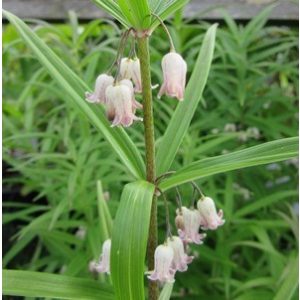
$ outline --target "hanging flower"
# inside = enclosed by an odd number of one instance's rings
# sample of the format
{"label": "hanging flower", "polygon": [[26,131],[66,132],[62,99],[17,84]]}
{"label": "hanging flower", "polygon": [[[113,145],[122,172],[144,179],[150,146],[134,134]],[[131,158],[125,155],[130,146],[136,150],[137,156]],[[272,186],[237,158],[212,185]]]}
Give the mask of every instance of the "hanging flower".
{"label": "hanging flower", "polygon": [[141,93],[142,91],[141,73],[140,66],[140,61],[137,57],[132,60],[131,69],[131,76],[135,86],[134,91],[137,93]]}
{"label": "hanging flower", "polygon": [[126,58],[122,58],[120,64],[120,75],[121,79],[131,79],[132,77],[132,68],[133,60],[129,58],[125,57]]}
{"label": "hanging flower", "polygon": [[108,239],[103,243],[102,249],[102,253],[100,257],[100,261],[96,265],[92,262],[90,265],[90,268],[94,268],[97,272],[101,273],[105,273],[110,274],[110,257],[111,245],[111,241],[112,240]]}
{"label": "hanging flower", "polygon": [[113,77],[106,74],[102,74],[97,77],[95,85],[95,89],[93,93],[86,92],[85,94],[86,100],[87,101],[91,103],[106,103],[106,93],[105,95],[106,90],[109,85],[113,84],[114,79]]}
{"label": "hanging flower", "polygon": [[221,210],[217,213],[216,207],[214,202],[213,199],[212,199],[208,197],[204,197],[197,202],[197,207],[201,217],[201,226],[204,230],[211,229],[209,230],[214,230],[221,226],[226,222],[223,218],[223,211]]}
{"label": "hanging flower", "polygon": [[134,93],[134,89],[133,85],[131,81],[127,79],[124,79],[119,82],[121,85],[125,85],[125,86],[129,87],[129,88],[131,92],[132,98],[132,110],[134,114],[136,110],[137,109],[141,109],[143,108],[142,104],[141,104],[137,101],[136,101]]}
{"label": "hanging flower", "polygon": [[163,77],[164,81],[162,85],[158,94],[158,98],[165,94],[171,97],[176,97],[179,101],[183,101],[184,97],[184,93],[186,81],[186,77],[187,67],[186,63],[183,58],[179,54],[174,52],[170,52],[163,57],[162,61]]}
{"label": "hanging flower", "polygon": [[182,213],[184,229],[178,229],[178,233],[180,237],[184,242],[189,243],[202,244],[203,242],[202,240],[205,238],[206,234],[199,234],[200,222],[200,215],[198,211],[193,209],[192,210],[182,206],[181,211],[176,212],[179,214]]}
{"label": "hanging flower", "polygon": [[107,88],[106,92],[107,102],[107,115],[109,120],[112,120],[112,126],[122,125],[126,127],[132,125],[133,121],[138,120],[142,120],[142,119],[134,115],[133,109],[132,96],[132,92],[130,88],[124,84],[118,83],[111,85]]}
{"label": "hanging flower", "polygon": [[151,271],[149,276],[147,277],[151,280],[155,281],[157,280],[163,283],[166,282],[172,283],[176,280],[174,280],[175,271],[172,267],[172,263],[174,255],[173,248],[166,244],[162,245],[160,245],[156,248],[155,253],[155,266],[154,271]]}
{"label": "hanging flower", "polygon": [[179,237],[175,236],[171,237],[173,238],[168,238],[167,242],[169,246],[173,249],[174,255],[172,263],[172,268],[181,272],[183,272],[187,270],[187,265],[192,262],[193,258],[193,256],[189,256],[185,253],[184,249],[184,245],[182,241]]}

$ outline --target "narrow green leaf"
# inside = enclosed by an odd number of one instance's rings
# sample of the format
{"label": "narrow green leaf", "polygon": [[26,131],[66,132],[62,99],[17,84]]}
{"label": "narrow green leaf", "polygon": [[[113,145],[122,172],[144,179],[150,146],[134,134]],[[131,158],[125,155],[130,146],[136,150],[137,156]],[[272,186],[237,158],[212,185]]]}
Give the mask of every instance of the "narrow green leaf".
{"label": "narrow green leaf", "polygon": [[36,235],[35,233],[30,233],[18,240],[18,242],[13,244],[10,248],[5,254],[2,260],[2,266],[3,268],[7,266],[10,261],[16,256],[33,240]]}
{"label": "narrow green leaf", "polygon": [[97,181],[97,195],[98,205],[99,225],[100,234],[102,242],[111,237],[112,231],[112,226],[113,224],[111,216],[106,202],[104,198],[102,186],[101,181]]}
{"label": "narrow green leaf", "polygon": [[264,207],[271,205],[276,202],[289,197],[294,197],[298,194],[296,190],[291,190],[289,191],[285,191],[277,192],[276,194],[272,194],[265,197],[261,199],[259,199],[249,204],[244,206],[240,209],[234,214],[234,218],[239,218],[251,213],[255,212]]}
{"label": "narrow green leaf", "polygon": [[208,30],[204,38],[202,46],[193,72],[186,89],[185,96],[185,101],[178,104],[166,131],[160,142],[156,157],[157,173],[160,175],[168,170],[171,165],[187,131],[203,92],[207,79],[213,56],[215,42],[215,38],[217,25],[213,24]]}
{"label": "narrow green leaf", "polygon": [[[190,1],[188,0],[169,0],[171,1],[152,0],[150,3],[151,12],[156,14],[157,15],[163,20],[167,19],[167,18],[185,5]],[[161,23],[156,19],[158,18],[152,18],[151,28],[152,30]]]}
{"label": "narrow green leaf", "polygon": [[145,299],[144,290],[144,267],[149,226],[152,200],[155,186],[145,181],[138,181],[126,185],[123,191],[120,204],[114,223],[112,238],[111,261],[111,269],[112,279],[115,290],[116,298],[121,299],[128,300]]}
{"label": "narrow green leaf", "polygon": [[296,257],[287,267],[287,268],[284,273],[285,277],[277,292],[275,298],[274,296],[274,300],[280,300],[284,299],[285,300],[291,300],[298,286],[299,282],[299,257]]}
{"label": "narrow green leaf", "polygon": [[22,21],[11,13],[4,11],[4,13],[8,20],[15,26],[19,33],[27,44],[32,50],[42,64],[65,92],[67,96],[63,100],[69,101],[78,108],[103,135],[135,178],[143,178],[145,173],[143,160],[137,148],[127,134],[122,128],[111,128],[103,110],[102,107],[88,104],[84,99],[84,93],[89,89],[85,83],[69,69],[69,68],[35,33]]}
{"label": "narrow green leaf", "polygon": [[298,153],[298,137],[282,139],[266,143],[246,149],[227,154],[209,158],[206,158],[193,163],[188,166],[183,168],[170,177],[163,180],[160,186],[161,190],[166,190],[189,181],[220,173],[238,169],[280,161],[295,157]]}
{"label": "narrow green leaf", "polygon": [[96,300],[100,299],[105,300],[114,300],[113,289],[108,285],[96,281],[83,278],[78,278],[60,275],[37,272],[10,270],[3,270],[3,294],[13,296],[21,296],[60,299]]}
{"label": "narrow green leaf", "polygon": [[92,0],[95,4],[112,16],[116,19],[124,26],[129,29],[130,25],[124,16],[119,6],[115,1],[111,0]]}

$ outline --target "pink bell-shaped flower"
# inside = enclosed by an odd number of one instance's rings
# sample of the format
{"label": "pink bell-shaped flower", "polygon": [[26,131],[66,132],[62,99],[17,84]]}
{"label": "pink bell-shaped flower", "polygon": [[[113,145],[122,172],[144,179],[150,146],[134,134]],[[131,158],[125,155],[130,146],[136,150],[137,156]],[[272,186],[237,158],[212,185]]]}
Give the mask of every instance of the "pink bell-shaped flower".
{"label": "pink bell-shaped flower", "polygon": [[[202,240],[205,238],[206,234],[199,234],[200,224],[200,215],[198,211],[193,209],[193,210],[184,207],[181,208],[181,212],[183,219],[184,229],[178,229],[178,233],[180,237],[184,242],[189,243],[202,244],[203,242]],[[180,214],[179,210],[178,213]]]}
{"label": "pink bell-shaped flower", "polygon": [[197,207],[201,217],[201,226],[204,230],[211,229],[209,230],[214,230],[221,226],[226,222],[223,218],[223,211],[221,210],[217,213],[216,207],[214,202],[212,198],[206,197],[205,197],[197,201]]}
{"label": "pink bell-shaped flower", "polygon": [[107,107],[107,115],[110,121],[112,119],[112,127],[119,125],[126,127],[131,126],[134,120],[142,120],[142,119],[134,115],[133,108],[132,97],[132,90],[128,86],[124,84],[118,83],[111,85],[106,89]]}
{"label": "pink bell-shaped flower", "polygon": [[93,265],[93,262],[90,266],[90,268],[94,268],[97,272],[101,273],[105,273],[110,274],[110,257],[111,245],[111,241],[112,240],[108,239],[103,243],[102,249],[102,253],[100,257],[100,262],[95,265]]}
{"label": "pink bell-shaped flower", "polygon": [[149,276],[148,277],[150,280],[155,281],[157,280],[163,283],[165,282],[172,283],[176,280],[174,280],[175,271],[172,267],[172,263],[174,255],[173,248],[166,244],[162,245],[160,245],[156,248],[155,253],[155,266],[154,271],[151,271]]}
{"label": "pink bell-shaped flower", "polygon": [[125,57],[121,59],[120,66],[120,71],[119,69],[121,79],[131,79],[132,77],[132,68],[133,60],[127,57]]}
{"label": "pink bell-shaped flower", "polygon": [[131,81],[127,79],[124,79],[119,82],[119,83],[126,86],[130,88],[132,96],[132,109],[134,114],[136,110],[137,109],[141,109],[143,108],[142,104],[141,104],[137,101],[136,101],[134,93],[134,89],[133,85]]}
{"label": "pink bell-shaped flower", "polygon": [[94,92],[92,93],[87,92],[85,93],[86,101],[90,102],[91,103],[106,103],[106,93],[105,95],[106,90],[109,85],[113,84],[114,79],[113,77],[106,74],[102,74],[98,76],[96,80]]}
{"label": "pink bell-shaped flower", "polygon": [[172,268],[181,272],[182,272],[186,271],[188,267],[187,265],[192,262],[193,258],[193,256],[189,256],[185,253],[183,241],[178,237],[176,236],[171,237],[173,238],[168,238],[167,242],[169,246],[173,249],[174,255],[172,263]]}
{"label": "pink bell-shaped flower", "polygon": [[171,97],[176,97],[181,102],[184,98],[184,93],[186,81],[186,77],[187,67],[186,63],[182,57],[178,53],[174,52],[170,52],[164,56],[162,60],[163,78],[164,80],[162,85],[158,94],[158,98],[165,94]]}

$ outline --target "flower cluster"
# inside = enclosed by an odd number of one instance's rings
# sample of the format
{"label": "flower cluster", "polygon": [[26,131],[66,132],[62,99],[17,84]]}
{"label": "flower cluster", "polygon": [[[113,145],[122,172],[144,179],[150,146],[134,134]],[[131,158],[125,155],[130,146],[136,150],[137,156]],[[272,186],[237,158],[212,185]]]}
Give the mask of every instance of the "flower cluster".
{"label": "flower cluster", "polygon": [[[120,73],[119,80],[115,80],[112,76],[105,74],[99,75],[96,81],[94,93],[86,92],[86,100],[91,103],[101,103],[106,105],[106,111],[108,119],[112,122],[112,126],[122,125],[126,127],[131,125],[136,120],[143,120],[135,115],[136,109],[143,107],[135,98],[135,92],[139,92],[141,89],[141,80],[139,60],[137,58],[133,60],[128,58],[122,58],[120,66]],[[132,83],[131,78],[135,84]]]}
{"label": "flower cluster", "polygon": [[174,282],[174,278],[176,271],[183,272],[187,270],[188,264],[192,262],[194,256],[188,256],[185,251],[187,244],[191,243],[202,244],[206,234],[204,233],[199,233],[199,229],[206,230],[214,230],[223,225],[225,221],[223,218],[223,212],[221,209],[218,213],[214,202],[210,197],[202,197],[197,203],[197,209],[190,209],[183,207],[177,210],[177,215],[175,221],[179,236],[169,237],[164,244],[157,247],[155,251],[155,265],[154,270],[150,272],[148,279],[163,282]]}
{"label": "flower cluster", "polygon": [[[119,71],[115,80],[111,75],[105,74],[100,74],[96,80],[94,93],[86,92],[85,96],[87,101],[91,103],[100,103],[105,105],[108,119],[112,122],[112,126],[123,125],[121,126],[128,127],[135,121],[142,121],[142,118],[135,116],[136,109],[141,109],[143,106],[135,98],[135,93],[142,93],[142,82],[141,75],[140,60],[136,57],[133,59],[125,57],[120,60]],[[186,75],[187,67],[185,62],[181,56],[173,51],[164,56],[162,62],[163,75],[164,81],[158,94],[158,98],[165,94],[171,97],[175,97],[179,100],[182,101],[184,97],[184,92],[186,80]]]}

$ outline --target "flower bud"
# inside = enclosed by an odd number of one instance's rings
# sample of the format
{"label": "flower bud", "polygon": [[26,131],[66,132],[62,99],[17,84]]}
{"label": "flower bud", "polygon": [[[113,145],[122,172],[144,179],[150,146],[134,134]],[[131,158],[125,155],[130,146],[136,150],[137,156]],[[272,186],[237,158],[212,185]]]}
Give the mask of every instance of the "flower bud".
{"label": "flower bud", "polygon": [[95,85],[95,89],[93,93],[86,92],[85,94],[86,100],[87,101],[91,103],[106,103],[106,93],[105,95],[106,90],[109,85],[113,84],[114,79],[113,77],[106,74],[102,74],[97,77]]}
{"label": "flower bud", "polygon": [[185,207],[182,207],[182,213],[183,219],[184,229],[178,229],[178,233],[180,237],[184,242],[189,243],[201,244],[203,243],[202,239],[204,239],[206,235],[204,234],[199,234],[200,222],[200,215],[198,211],[193,209],[193,210],[189,209]]}
{"label": "flower bud", "polygon": [[100,262],[95,265],[93,265],[93,262],[90,266],[90,268],[94,268],[97,272],[101,273],[105,273],[110,274],[110,257],[111,245],[111,241],[112,240],[108,239],[103,243],[102,249],[102,253],[100,257]]}
{"label": "flower bud", "polygon": [[116,83],[118,84],[111,85],[106,89],[107,105],[107,115],[110,121],[112,119],[112,126],[122,125],[126,127],[130,126],[134,120],[143,120],[135,116],[133,110],[133,105],[132,100],[133,96],[130,88],[124,84]]}
{"label": "flower bud", "polygon": [[201,226],[204,230],[211,229],[209,230],[214,230],[221,226],[225,223],[225,220],[221,218],[223,218],[223,211],[221,210],[217,213],[216,207],[214,202],[212,198],[207,197],[205,197],[197,201],[197,207],[201,217]]}
{"label": "flower bud", "polygon": [[162,61],[163,77],[164,81],[162,85],[158,94],[158,98],[165,94],[171,97],[175,97],[181,101],[184,99],[184,93],[186,81],[186,77],[187,67],[186,63],[180,55],[174,52],[170,52],[163,57]]}
{"label": "flower bud", "polygon": [[189,256],[185,253],[184,248],[183,242],[182,241],[179,237],[175,236],[171,237],[173,238],[168,238],[167,242],[169,246],[173,249],[174,255],[172,263],[172,268],[181,272],[183,272],[187,270],[187,265],[192,262],[193,258],[193,256]]}
{"label": "flower bud", "polygon": [[155,281],[157,280],[163,283],[167,282],[171,283],[175,281],[174,279],[175,271],[172,267],[172,263],[174,255],[174,253],[172,247],[171,247],[166,244],[162,245],[160,245],[156,248],[154,258],[155,256],[155,266],[154,270],[150,272],[149,279]]}

